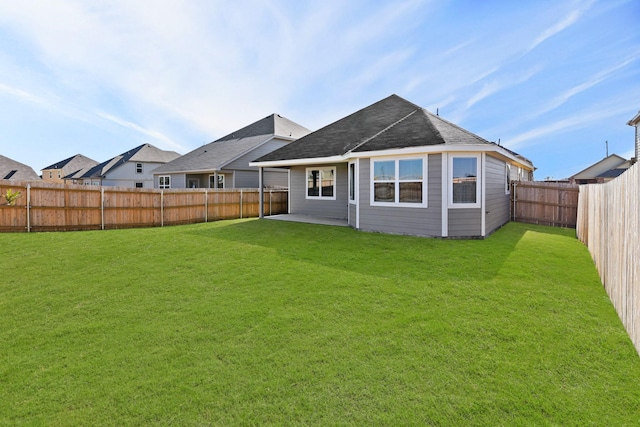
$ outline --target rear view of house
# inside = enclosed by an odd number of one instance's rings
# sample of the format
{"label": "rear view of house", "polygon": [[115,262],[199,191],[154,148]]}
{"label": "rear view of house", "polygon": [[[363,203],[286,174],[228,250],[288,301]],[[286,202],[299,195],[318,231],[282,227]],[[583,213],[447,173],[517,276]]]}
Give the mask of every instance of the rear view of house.
{"label": "rear view of house", "polygon": [[290,193],[289,213],[347,220],[349,225],[359,230],[438,237],[485,237],[509,220],[510,180],[532,180],[534,168],[530,161],[514,152],[478,136],[396,95],[392,95],[258,159],[251,164],[262,169],[280,167],[289,169]]}
{"label": "rear view of house", "polygon": [[[308,134],[310,131],[302,126],[277,114],[273,114],[262,119],[217,140],[196,149],[154,170],[156,188],[257,188],[259,184],[257,168],[249,165],[250,161],[288,144],[296,139]],[[287,171],[280,169],[269,169],[264,172],[265,185],[275,188],[287,186]]]}

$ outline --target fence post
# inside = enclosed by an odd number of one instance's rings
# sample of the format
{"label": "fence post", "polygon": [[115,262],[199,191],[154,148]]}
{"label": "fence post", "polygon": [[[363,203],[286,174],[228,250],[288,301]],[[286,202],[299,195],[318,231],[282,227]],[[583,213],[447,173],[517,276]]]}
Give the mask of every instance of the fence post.
{"label": "fence post", "polygon": [[204,192],[205,208],[205,222],[208,222],[208,192],[205,188]]}
{"label": "fence post", "polygon": [[513,181],[513,189],[512,193],[513,197],[513,211],[512,220],[515,221],[516,219],[516,208],[517,188],[517,182],[515,181]]}
{"label": "fence post", "polygon": [[26,208],[27,220],[27,232],[30,232],[30,227],[31,229],[30,222],[30,214],[31,194],[31,185],[27,183],[27,204]]}
{"label": "fence post", "polygon": [[160,205],[161,211],[161,227],[165,226],[164,225],[164,192],[165,191],[161,190],[161,207]]}
{"label": "fence post", "polygon": [[104,187],[101,187],[101,230],[104,230],[105,228],[104,213]]}
{"label": "fence post", "polygon": [[269,214],[271,217],[272,213],[272,191],[270,188],[269,193]]}
{"label": "fence post", "polygon": [[240,189],[240,219],[244,218],[243,217],[243,191],[244,190]]}

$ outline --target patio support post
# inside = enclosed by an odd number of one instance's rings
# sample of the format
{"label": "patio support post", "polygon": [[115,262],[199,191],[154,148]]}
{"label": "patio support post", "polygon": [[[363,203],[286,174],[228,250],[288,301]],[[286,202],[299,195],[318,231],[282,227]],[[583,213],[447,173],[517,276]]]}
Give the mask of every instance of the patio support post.
{"label": "patio support post", "polygon": [[259,218],[264,218],[264,197],[263,178],[263,168],[259,166]]}

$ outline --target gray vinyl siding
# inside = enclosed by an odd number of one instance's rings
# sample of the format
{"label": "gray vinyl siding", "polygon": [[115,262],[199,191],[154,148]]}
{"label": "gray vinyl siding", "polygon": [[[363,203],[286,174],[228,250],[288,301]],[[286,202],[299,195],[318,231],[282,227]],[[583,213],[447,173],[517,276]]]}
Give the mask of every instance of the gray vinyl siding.
{"label": "gray vinyl siding", "polygon": [[[249,162],[253,161],[273,151],[286,145],[289,142],[278,139],[273,139],[268,142],[259,146],[259,147],[223,166],[223,169],[227,170],[231,169],[240,170],[257,170],[257,167],[250,167]],[[257,183],[254,187],[255,188],[259,187]]]}
{"label": "gray vinyl siding", "polygon": [[227,186],[227,188],[259,188],[259,174],[256,167],[256,171],[238,170],[235,171],[235,186],[234,183],[234,179],[232,174],[228,176],[229,181],[225,183]]}
{"label": "gray vinyl siding", "polygon": [[[268,188],[281,187],[288,187],[288,169],[283,169],[277,170],[276,168],[271,170],[264,170],[263,172],[264,186]],[[258,187],[259,183],[255,186]]]}
{"label": "gray vinyl siding", "polygon": [[182,173],[180,174],[159,174],[154,176],[154,188],[159,188],[159,176],[170,176],[171,182],[171,188],[186,188],[186,175]]}
{"label": "gray vinyl siding", "polygon": [[482,209],[478,208],[460,209],[448,209],[448,225],[449,223],[448,234],[449,237],[481,237],[481,215]]}
{"label": "gray vinyl siding", "polygon": [[340,164],[325,165],[317,166],[322,167],[336,166],[336,200],[315,200],[306,198],[306,169],[314,166],[299,166],[291,168],[291,187],[289,192],[290,202],[290,214],[301,214],[321,217],[341,219],[347,219],[348,215],[348,186],[347,163],[338,163]]}
{"label": "gray vinyl siding", "polygon": [[486,156],[485,175],[485,200],[486,202],[485,233],[489,234],[509,221],[509,194],[506,194],[506,181],[505,170],[506,166],[505,162],[496,158],[490,156]]}
{"label": "gray vinyl siding", "polygon": [[360,226],[361,230],[387,233],[423,236],[441,236],[442,226],[441,218],[442,188],[441,182],[442,176],[442,162],[440,154],[428,155],[427,166],[427,208],[423,208],[387,206],[371,206],[370,199],[371,180],[370,171],[370,158],[359,159],[359,178]]}

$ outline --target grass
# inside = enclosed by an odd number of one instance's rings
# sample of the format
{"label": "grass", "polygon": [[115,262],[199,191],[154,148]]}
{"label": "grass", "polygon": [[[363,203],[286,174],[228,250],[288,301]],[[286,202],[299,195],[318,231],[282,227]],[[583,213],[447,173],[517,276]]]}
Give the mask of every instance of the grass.
{"label": "grass", "polygon": [[0,344],[0,425],[501,425],[637,425],[640,414],[640,360],[607,298],[586,249],[574,238],[574,231],[511,223],[485,240],[454,241],[363,233],[351,229],[263,220],[239,220],[168,228],[66,233],[0,234]]}

